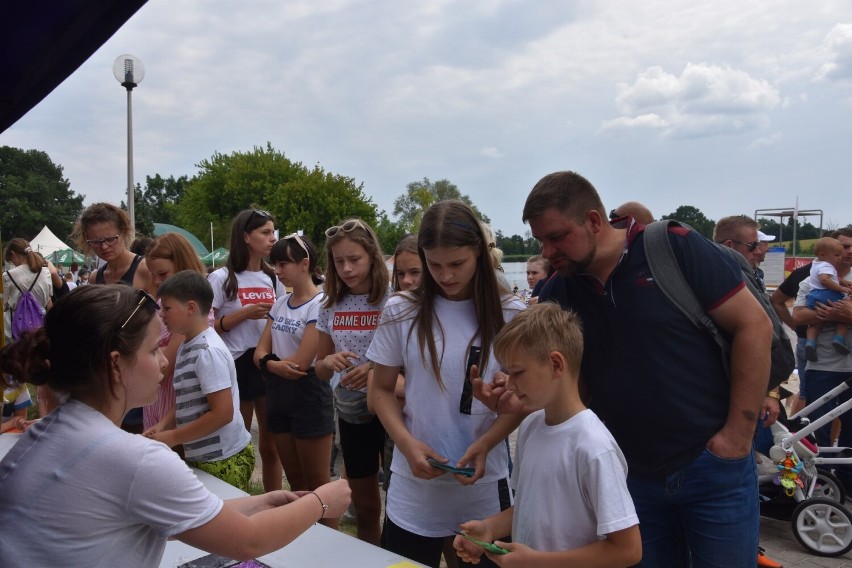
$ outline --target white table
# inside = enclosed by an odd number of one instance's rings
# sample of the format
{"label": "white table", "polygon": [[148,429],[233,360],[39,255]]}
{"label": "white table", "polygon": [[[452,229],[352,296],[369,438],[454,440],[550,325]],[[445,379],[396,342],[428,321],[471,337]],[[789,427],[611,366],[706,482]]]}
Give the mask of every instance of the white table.
{"label": "white table", "polygon": [[[359,540],[344,533],[316,524],[287,546],[259,559],[273,568],[415,568],[423,565]],[[185,562],[205,556],[206,552],[176,540],[167,542],[160,568],[174,568]],[[211,492],[224,499],[243,497],[246,493],[200,470],[193,469],[194,473]],[[20,434],[6,434],[0,435],[0,460],[7,453],[19,438]]]}

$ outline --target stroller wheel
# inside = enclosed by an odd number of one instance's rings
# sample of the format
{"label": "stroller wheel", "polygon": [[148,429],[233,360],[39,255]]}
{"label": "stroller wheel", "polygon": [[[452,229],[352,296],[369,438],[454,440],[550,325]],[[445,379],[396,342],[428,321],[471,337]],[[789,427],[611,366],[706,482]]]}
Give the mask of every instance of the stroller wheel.
{"label": "stroller wheel", "polygon": [[852,515],[841,505],[837,502],[826,498],[813,498],[799,502],[792,515],[791,522],[793,533],[802,546],[811,552],[820,556],[834,557],[842,555],[852,549]]}
{"label": "stroller wheel", "polygon": [[818,485],[814,490],[812,496],[814,497],[825,498],[843,504],[846,498],[846,493],[843,485],[835,475],[829,472],[818,470],[816,477],[816,481]]}

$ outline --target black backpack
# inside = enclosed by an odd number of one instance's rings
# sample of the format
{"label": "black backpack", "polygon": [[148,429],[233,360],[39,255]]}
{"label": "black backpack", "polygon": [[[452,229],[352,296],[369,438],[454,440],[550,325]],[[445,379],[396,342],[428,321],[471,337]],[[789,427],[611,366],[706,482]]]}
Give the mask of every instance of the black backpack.
{"label": "black backpack", "polygon": [[[688,225],[672,220],[663,220],[646,225],[644,232],[644,250],[651,273],[658,287],[669,300],[673,304],[696,326],[707,331],[719,346],[726,375],[730,378],[730,345],[700,304],[693,291],[686,281],[678,264],[667,235],[670,226],[681,227],[692,230]],[[795,367],[795,358],[791,343],[783,324],[756,279],[753,269],[742,255],[730,248],[713,242],[721,253],[735,260],[741,269],[746,287],[758,301],[772,322],[773,334],[771,346],[771,365],[767,391],[775,388],[783,382],[787,380]]]}

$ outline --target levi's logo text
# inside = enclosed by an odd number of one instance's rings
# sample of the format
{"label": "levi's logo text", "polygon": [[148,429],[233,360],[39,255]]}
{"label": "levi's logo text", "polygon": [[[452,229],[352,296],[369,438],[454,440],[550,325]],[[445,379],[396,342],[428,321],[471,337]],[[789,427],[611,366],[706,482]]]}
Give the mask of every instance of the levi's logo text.
{"label": "levi's logo text", "polygon": [[275,299],[273,290],[270,288],[256,287],[258,288],[240,288],[238,291],[238,297],[241,305],[245,305],[261,303],[274,303]]}
{"label": "levi's logo text", "polygon": [[379,319],[380,311],[364,311],[362,312],[335,312],[332,324],[333,330],[338,331],[342,330],[353,331],[367,331],[376,329]]}

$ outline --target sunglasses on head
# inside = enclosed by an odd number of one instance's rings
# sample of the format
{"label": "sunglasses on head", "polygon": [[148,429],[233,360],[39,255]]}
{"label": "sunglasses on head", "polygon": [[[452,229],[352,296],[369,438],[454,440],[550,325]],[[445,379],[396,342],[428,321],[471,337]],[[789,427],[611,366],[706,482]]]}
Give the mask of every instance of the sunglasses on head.
{"label": "sunglasses on head", "polygon": [[264,210],[253,209],[251,213],[248,217],[245,224],[245,232],[248,232],[248,227],[255,216],[257,216],[268,219],[272,219],[273,218],[272,214]]}
{"label": "sunglasses on head", "polygon": [[160,308],[156,300],[149,294],[143,290],[137,290],[137,291],[140,298],[134,309],[120,327],[118,331],[122,331],[132,319],[140,309],[141,307],[147,303],[154,307],[155,310],[159,310]]}
{"label": "sunglasses on head", "polygon": [[329,238],[334,237],[341,229],[344,233],[348,233],[352,231],[356,228],[361,228],[367,231],[367,226],[361,221],[357,219],[353,219],[345,222],[339,225],[333,226],[329,228],[325,231],[325,236]]}
{"label": "sunglasses on head", "polygon": [[310,254],[304,242],[298,234],[299,233],[293,233],[282,237],[286,240],[294,239],[306,254],[306,258],[310,259]]}

